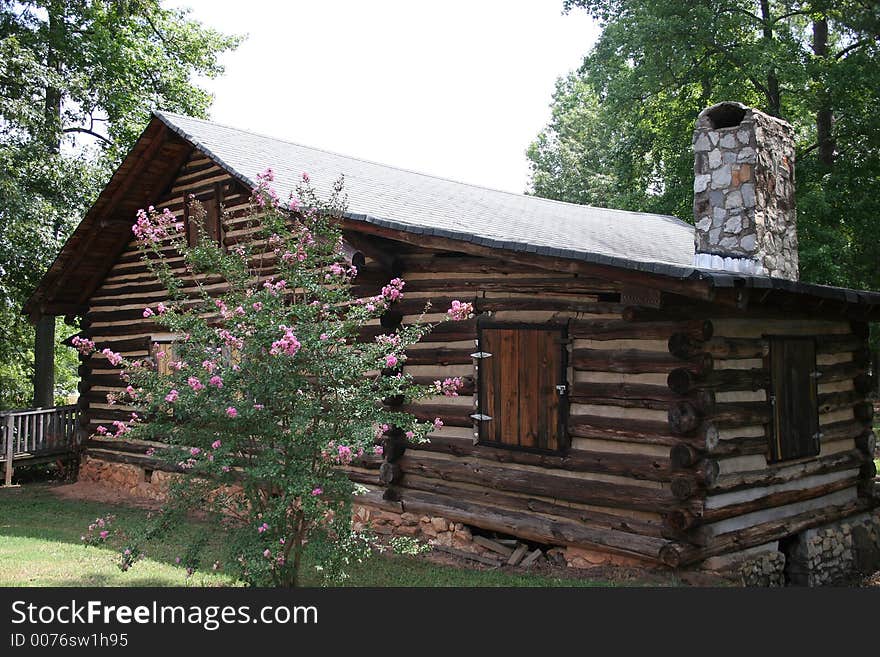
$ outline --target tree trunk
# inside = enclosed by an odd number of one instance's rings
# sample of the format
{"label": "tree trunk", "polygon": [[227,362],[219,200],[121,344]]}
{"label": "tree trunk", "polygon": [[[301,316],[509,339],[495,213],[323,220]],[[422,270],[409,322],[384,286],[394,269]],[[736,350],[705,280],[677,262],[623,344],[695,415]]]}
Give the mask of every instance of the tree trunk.
{"label": "tree trunk", "polygon": [[[833,118],[830,95],[822,70],[817,75],[817,81],[820,87],[819,96],[819,106],[816,116],[817,139],[819,163],[828,170],[833,166],[835,157],[835,144],[832,134]],[[813,51],[816,56],[823,59],[828,56],[828,22],[827,17],[823,16],[814,20],[812,24],[813,37],[812,46]]]}
{"label": "tree trunk", "polygon": [[[777,117],[781,117],[781,98],[779,80],[776,74],[775,68],[771,66],[767,73],[766,86],[766,110],[768,114]],[[773,40],[773,19],[771,15],[770,4],[770,0],[761,0],[760,4],[763,29],[763,37],[768,43]]]}
{"label": "tree trunk", "polygon": [[[54,391],[55,373],[54,362],[55,316],[42,316],[38,322],[35,333],[34,354],[34,383],[33,406],[38,407],[51,407],[54,403]],[[44,138],[48,151],[52,154],[59,153],[61,144],[61,91],[48,85],[45,90],[44,117]],[[54,46],[62,38],[63,18],[58,15],[63,13],[63,8],[56,5],[49,5],[47,9],[48,13],[48,26],[50,42],[46,62],[48,67],[60,72],[60,63],[55,53]],[[53,224],[53,235],[56,242],[60,239],[61,229],[60,218],[56,217]]]}

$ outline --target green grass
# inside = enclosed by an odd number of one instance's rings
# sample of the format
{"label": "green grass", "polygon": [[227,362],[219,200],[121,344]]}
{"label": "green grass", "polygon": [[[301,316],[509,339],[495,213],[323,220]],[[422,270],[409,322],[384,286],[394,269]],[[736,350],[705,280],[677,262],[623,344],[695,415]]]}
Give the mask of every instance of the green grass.
{"label": "green grass", "polygon": [[[100,547],[86,546],[81,541],[81,535],[95,518],[111,513],[117,516],[116,526],[131,526],[145,519],[146,510],[124,506],[66,499],[53,494],[49,485],[28,484],[20,488],[0,490],[0,586],[233,586],[237,583],[221,572],[198,572],[188,580],[185,571],[173,563],[189,539],[199,533],[207,532],[210,538],[205,553],[207,563],[220,556],[221,532],[204,522],[192,521],[164,542],[151,547],[146,558],[125,574],[117,568],[119,542]],[[424,557],[400,556],[377,556],[352,569],[347,585],[379,587],[398,586],[534,586],[608,586],[610,582],[494,570],[479,570],[435,564]],[[307,567],[305,585],[319,585],[317,578],[310,581]]]}

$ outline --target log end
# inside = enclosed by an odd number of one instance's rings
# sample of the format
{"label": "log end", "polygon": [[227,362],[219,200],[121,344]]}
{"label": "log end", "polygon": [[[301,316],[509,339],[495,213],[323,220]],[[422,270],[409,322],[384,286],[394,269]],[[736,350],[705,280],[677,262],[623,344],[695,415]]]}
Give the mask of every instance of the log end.
{"label": "log end", "polygon": [[668,373],[667,380],[667,386],[674,392],[681,395],[687,394],[694,386],[694,376],[687,368],[677,368]]}
{"label": "log end", "polygon": [[697,492],[697,486],[693,477],[685,475],[677,475],[672,477],[670,484],[670,488],[673,495],[680,500],[685,500],[694,497]]}
{"label": "log end", "polygon": [[699,460],[700,456],[697,450],[690,445],[685,443],[679,443],[670,448],[670,462],[673,468],[682,469],[687,468],[695,464]]}

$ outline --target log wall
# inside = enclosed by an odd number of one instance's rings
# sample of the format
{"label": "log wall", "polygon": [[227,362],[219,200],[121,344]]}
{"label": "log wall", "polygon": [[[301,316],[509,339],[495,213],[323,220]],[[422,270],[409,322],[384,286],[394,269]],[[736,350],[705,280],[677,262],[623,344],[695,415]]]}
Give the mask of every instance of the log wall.
{"label": "log wall", "polygon": [[[439,318],[454,299],[473,303],[477,314],[501,323],[564,325],[568,329],[568,449],[552,455],[476,444],[474,427],[477,320],[444,323],[407,353],[406,370],[421,383],[458,376],[466,383],[459,397],[432,396],[407,407],[421,419],[441,418],[445,425],[424,445],[400,449],[386,445],[385,458],[366,458],[351,467],[349,476],[365,483],[386,485],[385,494],[411,513],[432,515],[549,544],[609,551],[647,561],[675,566],[774,540],[820,518],[827,522],[869,504],[862,493],[870,468],[870,415],[865,403],[864,327],[839,319],[768,319],[771,309],[752,308],[747,319],[708,302],[692,305],[684,298],[664,293],[661,310],[623,305],[622,283],[496,258],[464,254],[363,237],[365,261],[355,282],[355,293],[372,296],[393,274],[405,278],[404,297],[381,322],[364,328],[365,340],[400,323]],[[768,373],[766,333],[816,335],[822,376],[819,387],[823,449],[817,458],[767,465]],[[144,266],[132,240],[90,300],[83,326],[85,336],[130,358],[147,356],[150,342],[164,337],[163,328],[142,316],[143,308],[165,300],[165,290]],[[242,219],[249,193],[204,155],[195,151],[166,195],[153,204],[183,217],[183,194],[221,194],[226,211],[222,239],[229,246],[251,237]],[[81,361],[81,404],[86,431],[128,417],[132,409],[107,403],[107,393],[122,393],[125,383],[99,352]],[[144,456],[144,445],[105,441],[91,444],[95,457],[161,469],[163,462]]]}

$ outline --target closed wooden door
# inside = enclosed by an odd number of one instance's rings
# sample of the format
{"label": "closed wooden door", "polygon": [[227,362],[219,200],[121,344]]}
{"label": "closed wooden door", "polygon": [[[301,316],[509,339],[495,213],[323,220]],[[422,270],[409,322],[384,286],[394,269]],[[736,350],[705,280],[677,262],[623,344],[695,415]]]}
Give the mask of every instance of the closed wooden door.
{"label": "closed wooden door", "polygon": [[480,441],[484,442],[524,448],[556,451],[564,447],[564,427],[565,361],[564,330],[556,328],[493,328],[480,329],[480,351],[487,355],[479,361],[479,387],[480,415],[484,418],[480,423]]}

